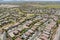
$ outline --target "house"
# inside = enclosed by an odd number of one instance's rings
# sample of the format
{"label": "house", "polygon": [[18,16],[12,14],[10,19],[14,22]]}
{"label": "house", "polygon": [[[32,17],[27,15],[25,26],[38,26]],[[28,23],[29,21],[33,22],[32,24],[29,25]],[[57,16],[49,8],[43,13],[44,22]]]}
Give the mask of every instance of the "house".
{"label": "house", "polygon": [[48,35],[51,34],[47,31],[44,31],[42,32]]}
{"label": "house", "polygon": [[60,10],[57,10],[55,14],[56,15],[60,15]]}
{"label": "house", "polygon": [[44,36],[47,38],[50,36],[44,33],[41,35]]}
{"label": "house", "polygon": [[35,40],[42,40],[40,38],[36,38]]}
{"label": "house", "polygon": [[28,36],[24,34],[20,37],[22,37],[22,39],[27,39]]}
{"label": "house", "polygon": [[14,33],[13,34],[17,35],[18,34],[20,33],[16,30],[12,32]]}
{"label": "house", "polygon": [[23,40],[19,37],[18,37],[14,40]]}
{"label": "house", "polygon": [[30,36],[32,34],[28,32],[25,33],[26,36]]}
{"label": "house", "polygon": [[48,40],[45,36],[41,36],[40,39],[43,40]]}
{"label": "house", "polygon": [[35,28],[31,28],[31,30],[35,31]]}
{"label": "house", "polygon": [[28,30],[29,33],[33,33],[33,30],[29,29],[31,30]]}
{"label": "house", "polygon": [[8,33],[10,37],[14,37],[15,35],[14,36],[13,32],[9,32],[11,33]]}

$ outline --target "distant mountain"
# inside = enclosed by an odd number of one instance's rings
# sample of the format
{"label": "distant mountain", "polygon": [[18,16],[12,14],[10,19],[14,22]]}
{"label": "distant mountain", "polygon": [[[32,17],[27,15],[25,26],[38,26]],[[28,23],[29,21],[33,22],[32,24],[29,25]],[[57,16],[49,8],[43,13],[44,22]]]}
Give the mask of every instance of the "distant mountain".
{"label": "distant mountain", "polygon": [[17,0],[13,1],[15,0],[11,1],[2,1],[0,0],[0,4],[16,4],[25,3],[29,4],[27,3],[36,3],[46,5],[47,3],[47,5],[51,4],[55,4],[58,5],[56,4],[60,5],[60,1],[22,1],[24,0],[20,1],[22,0],[18,1]]}
{"label": "distant mountain", "polygon": [[23,0],[0,0],[0,2],[3,1],[25,1]]}

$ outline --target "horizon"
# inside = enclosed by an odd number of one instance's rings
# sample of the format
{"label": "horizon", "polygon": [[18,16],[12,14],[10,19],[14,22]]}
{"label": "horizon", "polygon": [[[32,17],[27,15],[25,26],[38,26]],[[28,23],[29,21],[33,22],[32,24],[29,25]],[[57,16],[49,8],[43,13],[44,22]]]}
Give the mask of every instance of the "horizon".
{"label": "horizon", "polygon": [[7,1],[60,1],[60,0],[0,0],[0,2]]}

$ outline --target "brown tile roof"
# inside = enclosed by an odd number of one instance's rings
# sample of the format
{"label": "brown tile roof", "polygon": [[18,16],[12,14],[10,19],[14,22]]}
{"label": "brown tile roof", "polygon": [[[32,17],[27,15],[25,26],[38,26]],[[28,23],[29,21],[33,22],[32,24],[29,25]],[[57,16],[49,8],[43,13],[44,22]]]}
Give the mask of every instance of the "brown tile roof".
{"label": "brown tile roof", "polygon": [[14,40],[23,40],[19,37],[18,37]]}

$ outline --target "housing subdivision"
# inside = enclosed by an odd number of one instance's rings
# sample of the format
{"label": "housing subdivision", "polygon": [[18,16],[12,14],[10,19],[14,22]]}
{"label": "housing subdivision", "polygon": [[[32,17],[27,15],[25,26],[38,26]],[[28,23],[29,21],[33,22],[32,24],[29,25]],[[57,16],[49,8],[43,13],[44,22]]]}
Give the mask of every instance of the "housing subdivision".
{"label": "housing subdivision", "polygon": [[56,8],[54,7],[55,8],[51,7],[53,8],[47,7],[48,8],[44,7],[39,7],[44,5],[37,6],[32,4],[29,4],[28,6],[27,2],[26,4],[14,5],[7,4],[5,5],[6,4],[1,4],[0,7],[0,40],[60,40],[60,8]]}

